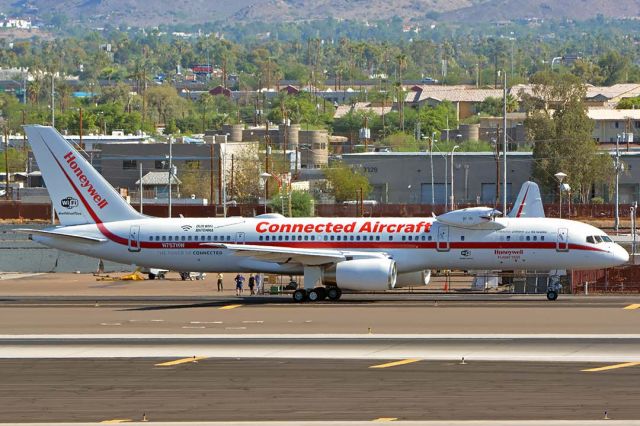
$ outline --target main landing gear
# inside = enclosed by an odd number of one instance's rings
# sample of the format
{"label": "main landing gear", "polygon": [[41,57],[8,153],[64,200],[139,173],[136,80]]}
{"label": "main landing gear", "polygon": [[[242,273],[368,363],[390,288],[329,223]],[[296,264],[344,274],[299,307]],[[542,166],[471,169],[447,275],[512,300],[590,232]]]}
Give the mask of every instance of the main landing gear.
{"label": "main landing gear", "polygon": [[336,301],[340,299],[342,292],[340,288],[336,287],[331,287],[327,288],[323,287],[317,287],[309,290],[303,289],[298,289],[294,291],[293,296],[293,300],[298,303],[301,303],[306,301],[313,302],[321,301],[327,298],[332,301]]}
{"label": "main landing gear", "polygon": [[551,276],[550,278],[550,282],[548,286],[546,296],[547,294],[547,299],[550,301],[555,301],[558,297],[559,292],[562,288],[562,286],[560,282],[560,278],[557,276]]}

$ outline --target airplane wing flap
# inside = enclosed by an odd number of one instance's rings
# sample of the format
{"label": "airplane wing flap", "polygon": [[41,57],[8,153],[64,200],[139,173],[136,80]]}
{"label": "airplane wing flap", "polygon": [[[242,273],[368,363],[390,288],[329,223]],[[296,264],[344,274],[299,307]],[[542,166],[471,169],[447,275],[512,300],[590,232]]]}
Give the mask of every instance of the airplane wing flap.
{"label": "airplane wing flap", "polygon": [[215,244],[206,243],[202,245],[213,247],[221,248],[233,251],[236,256],[250,257],[262,261],[278,263],[298,263],[306,265],[320,265],[339,262],[346,260],[346,255],[337,250],[307,249],[302,249],[286,247],[250,245],[238,244]]}

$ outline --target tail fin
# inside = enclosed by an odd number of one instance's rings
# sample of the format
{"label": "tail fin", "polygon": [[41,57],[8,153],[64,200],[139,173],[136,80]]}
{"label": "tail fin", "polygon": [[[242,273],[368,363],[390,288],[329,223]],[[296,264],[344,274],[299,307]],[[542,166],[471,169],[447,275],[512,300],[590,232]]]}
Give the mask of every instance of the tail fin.
{"label": "tail fin", "polygon": [[54,207],[62,225],[73,225],[108,222],[142,218],[93,167],[82,155],[52,127],[29,125],[25,129],[29,142],[46,184]]}
{"label": "tail fin", "polygon": [[542,201],[539,188],[537,184],[531,181],[527,181],[522,186],[512,210],[506,216],[515,218],[524,217],[530,218],[541,217],[545,217]]}

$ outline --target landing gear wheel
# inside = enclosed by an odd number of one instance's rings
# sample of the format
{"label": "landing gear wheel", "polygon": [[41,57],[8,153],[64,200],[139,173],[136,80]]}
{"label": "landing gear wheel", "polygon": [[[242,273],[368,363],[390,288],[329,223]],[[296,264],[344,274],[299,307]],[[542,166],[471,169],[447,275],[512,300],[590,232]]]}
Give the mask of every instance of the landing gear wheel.
{"label": "landing gear wheel", "polygon": [[547,292],[547,299],[550,301],[554,301],[558,298],[558,294],[557,292],[552,290]]}
{"label": "landing gear wheel", "polygon": [[340,288],[336,287],[331,287],[326,290],[327,294],[327,296],[331,301],[335,301],[339,300],[342,294],[342,292]]}
{"label": "landing gear wheel", "polygon": [[327,297],[327,293],[326,288],[322,287],[318,287],[314,289],[318,292],[319,298],[320,301],[325,300]]}
{"label": "landing gear wheel", "polygon": [[157,275],[153,273],[149,273],[148,276],[149,280],[155,280],[156,276]]}
{"label": "landing gear wheel", "polygon": [[315,289],[313,289],[309,291],[307,296],[309,301],[311,302],[315,302],[320,300],[320,292],[319,290],[314,288]]}
{"label": "landing gear wheel", "polygon": [[293,294],[293,298],[295,302],[300,303],[304,302],[307,298],[307,293],[306,291],[302,289],[297,289],[299,290],[295,290]]}

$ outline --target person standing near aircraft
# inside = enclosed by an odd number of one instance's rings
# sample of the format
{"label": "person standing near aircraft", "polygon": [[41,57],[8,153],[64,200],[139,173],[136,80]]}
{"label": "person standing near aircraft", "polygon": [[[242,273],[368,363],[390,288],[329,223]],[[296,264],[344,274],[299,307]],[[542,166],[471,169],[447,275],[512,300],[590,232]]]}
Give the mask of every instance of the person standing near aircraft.
{"label": "person standing near aircraft", "polygon": [[218,292],[224,291],[223,290],[223,275],[222,273],[218,273],[217,278],[217,288]]}
{"label": "person standing near aircraft", "polygon": [[240,274],[237,274],[235,278],[236,288],[236,296],[240,296],[243,292],[243,284],[245,280],[244,276]]}
{"label": "person standing near aircraft", "polygon": [[254,292],[255,286],[255,274],[253,273],[251,273],[249,277],[248,284],[250,291],[250,295],[255,295],[255,290]]}

